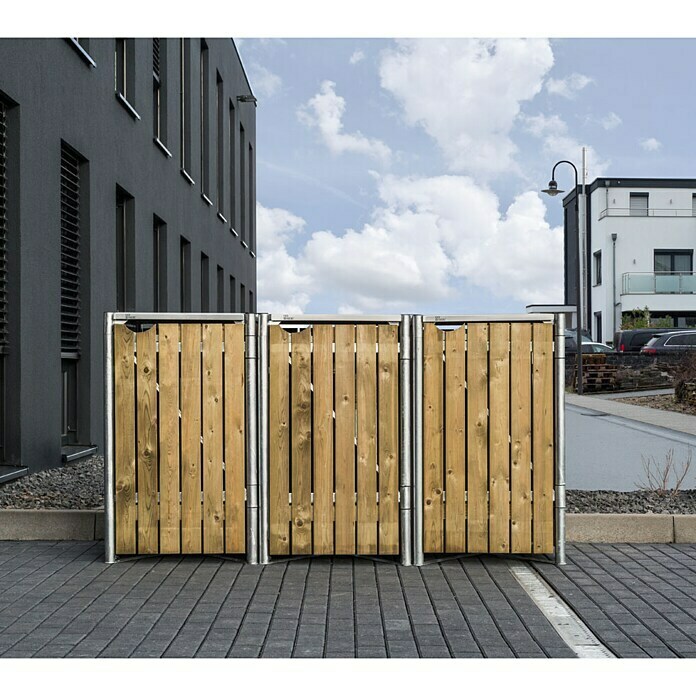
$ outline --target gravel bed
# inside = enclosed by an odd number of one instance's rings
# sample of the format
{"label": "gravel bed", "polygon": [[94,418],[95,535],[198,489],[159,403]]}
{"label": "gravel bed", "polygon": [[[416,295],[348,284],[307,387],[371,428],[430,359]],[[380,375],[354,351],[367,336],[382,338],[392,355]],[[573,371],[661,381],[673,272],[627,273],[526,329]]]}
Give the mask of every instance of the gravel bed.
{"label": "gravel bed", "polygon": [[0,485],[0,508],[27,509],[91,509],[103,507],[103,459],[100,455],[20,478]]}
{"label": "gravel bed", "polygon": [[616,401],[663,410],[682,413],[690,415],[696,415],[696,408],[687,404],[684,404],[676,401],[674,395],[669,394],[661,395],[634,397],[616,399]]}
{"label": "gravel bed", "polygon": [[645,513],[668,514],[696,514],[696,489],[682,490],[674,495],[661,495],[653,491],[638,491],[622,492],[602,490],[589,491],[573,490],[568,490],[566,497],[566,511],[570,513]]}
{"label": "gravel bed", "polygon": [[[29,509],[91,509],[103,507],[103,457],[95,456],[88,459],[32,475],[0,485],[0,508]],[[696,490],[683,490],[673,497],[648,491],[619,492],[598,490],[592,491],[568,490],[566,498],[567,511],[571,513],[635,513],[696,514]]]}

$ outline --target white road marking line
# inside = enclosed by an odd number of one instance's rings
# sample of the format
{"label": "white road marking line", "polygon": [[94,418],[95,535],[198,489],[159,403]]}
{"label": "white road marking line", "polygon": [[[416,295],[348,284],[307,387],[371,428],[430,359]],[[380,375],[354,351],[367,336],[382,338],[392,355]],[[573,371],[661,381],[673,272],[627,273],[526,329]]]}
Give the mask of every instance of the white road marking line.
{"label": "white road marking line", "polygon": [[507,563],[510,571],[541,611],[567,645],[572,649],[579,658],[603,659],[616,657],[599,640],[580,618],[530,566],[520,562],[512,562]]}

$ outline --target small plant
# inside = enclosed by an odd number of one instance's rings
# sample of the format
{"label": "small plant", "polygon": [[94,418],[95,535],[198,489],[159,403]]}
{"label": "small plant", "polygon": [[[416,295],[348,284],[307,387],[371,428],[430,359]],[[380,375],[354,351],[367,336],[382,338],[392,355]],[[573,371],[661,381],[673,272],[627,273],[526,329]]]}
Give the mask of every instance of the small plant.
{"label": "small plant", "polygon": [[674,324],[673,318],[669,316],[658,318],[653,318],[647,305],[645,308],[622,313],[621,329],[625,330],[647,328],[672,328]]}
{"label": "small plant", "polygon": [[666,454],[664,463],[660,463],[653,456],[647,457],[641,456],[643,466],[644,476],[635,484],[639,490],[655,492],[659,495],[668,497],[672,500],[677,497],[684,481],[690,469],[692,461],[692,454],[690,450],[685,461],[681,465],[676,465],[674,459],[674,450],[670,449]]}

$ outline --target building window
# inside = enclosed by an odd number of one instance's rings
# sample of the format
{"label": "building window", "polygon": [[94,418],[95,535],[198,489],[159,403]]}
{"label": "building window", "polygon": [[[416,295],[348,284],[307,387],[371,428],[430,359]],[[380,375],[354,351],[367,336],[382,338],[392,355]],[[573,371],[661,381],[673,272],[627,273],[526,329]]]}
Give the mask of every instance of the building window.
{"label": "building window", "polygon": [[153,277],[154,285],[153,289],[154,297],[154,312],[162,312],[167,311],[167,225],[159,218],[154,215],[153,222]]}
{"label": "building window", "polygon": [[191,312],[191,246],[189,241],[182,237],[180,243],[180,310],[183,312]]}
{"label": "building window", "polygon": [[693,269],[693,250],[655,250],[654,255],[654,269],[655,273],[691,273]]}
{"label": "building window", "polygon": [[602,254],[601,250],[593,253],[594,267],[594,285],[602,285]]}
{"label": "building window", "polygon": [[154,136],[161,144],[166,145],[167,139],[167,39],[153,38],[153,130]]}
{"label": "building window", "polygon": [[249,312],[255,312],[254,295],[253,291],[249,290]]}
{"label": "building window", "polygon": [[201,141],[200,145],[201,149],[201,189],[203,194],[207,196],[209,192],[209,80],[209,58],[208,47],[204,40],[201,40],[200,59],[200,131]]}
{"label": "building window", "polygon": [[134,39],[115,39],[115,88],[118,96],[121,97],[132,109],[135,103],[135,86]]}
{"label": "building window", "polygon": [[116,229],[117,305],[117,311],[135,311],[135,249],[134,226],[134,204],[133,197],[121,189],[117,187],[116,200]]}
{"label": "building window", "polygon": [[228,132],[229,142],[230,182],[229,186],[230,190],[230,199],[229,220],[231,228],[234,230],[237,224],[236,215],[237,211],[236,198],[236,175],[237,167],[235,146],[237,129],[236,124],[236,111],[231,99],[229,105],[229,123]]}
{"label": "building window", "polygon": [[[7,172],[7,106],[0,100],[0,354],[6,349],[8,342],[8,326],[7,311],[8,307],[7,294],[7,273],[8,269],[7,248],[8,239]],[[0,393],[0,401],[2,396]]]}
{"label": "building window", "polygon": [[224,218],[224,194],[225,190],[224,183],[224,98],[223,80],[218,72],[216,75],[216,108],[217,130],[216,144],[217,164],[217,201],[218,211]]}
{"label": "building window", "polygon": [[692,216],[696,216],[696,194],[692,194]]}
{"label": "building window", "polygon": [[629,211],[631,216],[648,216],[648,209],[649,193],[630,193],[629,200]]}
{"label": "building window", "polygon": [[210,287],[209,264],[209,258],[206,254],[202,253],[201,258],[200,280],[201,286],[201,312],[210,312]]}
{"label": "building window", "polygon": [[191,76],[190,45],[191,39],[180,39],[180,132],[181,166],[182,170],[187,173],[191,171],[191,128],[190,124],[191,106]]}
{"label": "building window", "polygon": [[594,312],[595,326],[595,341],[600,342],[603,340],[602,333],[602,312]]}
{"label": "building window", "polygon": [[245,177],[246,179],[245,160],[246,145],[245,138],[245,129],[240,122],[239,135],[239,170],[240,192],[240,227],[239,231],[242,242],[246,244],[246,207],[246,186]]}
{"label": "building window", "polygon": [[217,267],[217,312],[222,313],[224,312],[224,277],[225,279],[224,270],[219,264]]}
{"label": "building window", "polygon": [[230,289],[230,312],[237,312],[236,299],[236,281],[235,277],[231,275],[229,283]]}
{"label": "building window", "polygon": [[244,284],[240,284],[240,310],[243,314],[247,311],[246,304],[246,288]]}
{"label": "building window", "polygon": [[255,253],[255,207],[254,203],[255,199],[255,172],[254,149],[250,142],[248,152],[248,195],[249,199],[248,206],[249,228],[247,237],[250,249]]}
{"label": "building window", "polygon": [[81,179],[80,175],[81,159],[70,147],[62,142],[61,147],[60,184],[61,214],[61,282],[60,289],[61,311],[61,354],[73,357],[79,356],[80,349],[81,287],[81,242],[80,235],[81,213],[80,207],[81,191]]}

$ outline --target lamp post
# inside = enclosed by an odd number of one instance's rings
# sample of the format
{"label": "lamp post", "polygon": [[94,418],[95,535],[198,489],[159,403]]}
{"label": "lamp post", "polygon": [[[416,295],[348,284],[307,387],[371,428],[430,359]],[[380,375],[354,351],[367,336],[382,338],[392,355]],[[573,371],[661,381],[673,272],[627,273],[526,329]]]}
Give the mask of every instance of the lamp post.
{"label": "lamp post", "polygon": [[574,172],[576,201],[575,202],[578,250],[577,249],[576,280],[576,333],[577,355],[576,359],[577,375],[577,393],[582,395],[583,391],[582,350],[581,313],[582,300],[581,285],[580,272],[581,274],[581,260],[582,250],[580,230],[580,218],[578,184],[578,171],[575,165],[571,162],[567,160],[561,160],[554,165],[552,171],[552,176],[547,188],[541,191],[552,197],[564,192],[563,190],[559,189],[555,177],[555,173],[556,169],[559,164],[567,164],[571,166]]}

